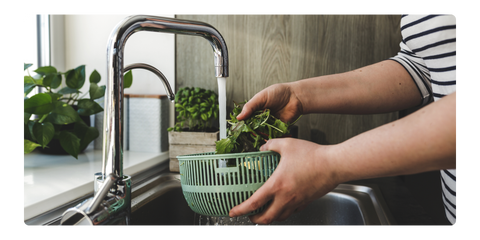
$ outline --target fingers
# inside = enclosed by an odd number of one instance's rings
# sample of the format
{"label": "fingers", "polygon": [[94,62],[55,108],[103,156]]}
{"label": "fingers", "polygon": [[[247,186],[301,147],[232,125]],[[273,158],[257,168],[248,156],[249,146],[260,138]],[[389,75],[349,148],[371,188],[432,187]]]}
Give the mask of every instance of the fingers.
{"label": "fingers", "polygon": [[[282,167],[279,166],[273,174],[266,182],[273,185],[271,186],[273,199],[269,206],[262,212],[253,216],[249,216],[251,221],[258,224],[269,224],[274,221],[284,221],[294,213],[299,210],[303,209],[307,206],[301,198],[296,197],[297,194],[291,191],[293,188],[286,185],[284,181],[287,177],[285,174],[285,169],[292,170],[287,163],[289,160],[285,156],[289,155],[287,150],[288,146],[292,145],[292,140],[284,138],[285,139],[270,139],[261,147],[260,151],[274,151],[280,154],[284,160]],[[285,151],[285,155],[281,153]]]}
{"label": "fingers", "polygon": [[230,210],[229,215],[231,217],[235,217],[245,215],[265,205],[272,197],[268,190],[269,190],[268,186],[264,186],[267,184],[265,184],[257,190],[251,197],[242,203],[236,206]]}
{"label": "fingers", "polygon": [[294,212],[287,208],[282,204],[281,204],[279,200],[274,199],[267,207],[265,210],[258,214],[253,215],[248,217],[252,223],[261,224],[270,224],[274,221],[283,221],[293,213]]}
{"label": "fingers", "polygon": [[274,194],[275,176],[272,175],[252,196],[242,203],[236,206],[230,210],[229,215],[231,217],[235,217],[245,215],[267,204],[271,199],[272,201],[263,212],[250,217],[254,219],[252,222],[263,224],[269,224],[279,216],[275,215],[269,217],[269,215],[264,216],[265,213],[274,214],[281,212],[282,204],[275,204]]}
{"label": "fingers", "polygon": [[[251,197],[242,203],[236,206],[230,210],[229,215],[231,217],[235,217],[245,215],[263,206],[269,202],[273,198],[273,194],[271,186],[271,178],[266,181],[264,185],[257,190]],[[273,207],[275,208],[275,203],[274,205],[272,201],[267,207],[267,209],[260,213],[250,217],[251,221],[258,223],[258,218],[264,218],[264,212],[271,212],[266,210]],[[267,224],[275,219],[274,218],[270,218],[261,221],[260,223],[264,222]]]}
{"label": "fingers", "polygon": [[267,207],[265,210],[260,213],[250,216],[249,215],[250,220],[252,223],[263,224],[269,224],[273,222],[274,221],[279,221],[279,216],[283,213],[282,206],[281,207],[279,203],[278,205],[278,201],[273,200]]}
{"label": "fingers", "polygon": [[[269,196],[271,196],[268,200],[273,199],[268,205],[265,210],[260,213],[254,215],[249,217],[251,222],[259,224],[269,224],[275,221],[282,221],[284,220],[293,213],[293,210],[286,208],[284,200],[278,196],[274,196],[275,192],[275,183],[280,175],[274,173],[259,190],[266,191],[270,192]],[[274,140],[276,139],[271,139],[264,144],[260,150],[265,151],[271,150],[273,151],[280,152],[281,148],[280,145],[283,139],[279,139],[279,141]]]}
{"label": "fingers", "polygon": [[295,212],[298,208],[304,208],[308,200],[307,197],[313,194],[306,194],[305,188],[305,181],[310,182],[308,176],[299,176],[302,172],[298,168],[294,158],[291,155],[292,149],[297,149],[299,145],[305,145],[304,141],[285,138],[283,139],[272,139],[268,141],[262,146],[261,151],[267,151],[269,150],[277,152],[282,155],[282,159],[274,172],[261,188],[258,189],[249,199],[232,209],[229,215],[233,217],[247,214],[259,208],[270,201],[265,210],[255,215],[249,217],[253,223],[262,224],[269,224],[274,221],[283,221]]}
{"label": "fingers", "polygon": [[281,150],[282,152],[282,147],[280,146],[281,142],[287,140],[284,138],[282,139],[272,139],[268,140],[265,144],[260,147],[260,151],[274,151],[282,155]]}
{"label": "fingers", "polygon": [[293,214],[304,209],[308,206],[308,203],[295,201],[293,198],[289,198],[289,196],[275,196],[271,202],[268,205],[265,210],[255,215],[249,216],[249,218],[252,223],[263,224],[270,224],[274,221],[284,221]]}

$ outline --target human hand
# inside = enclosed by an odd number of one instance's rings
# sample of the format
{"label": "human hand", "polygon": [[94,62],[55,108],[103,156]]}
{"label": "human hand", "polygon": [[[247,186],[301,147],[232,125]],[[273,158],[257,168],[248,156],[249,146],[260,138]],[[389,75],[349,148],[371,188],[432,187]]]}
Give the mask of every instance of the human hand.
{"label": "human hand", "polygon": [[270,86],[259,92],[243,106],[243,110],[237,117],[238,120],[243,120],[247,118],[254,112],[258,110],[269,109],[274,116],[285,122],[290,122],[290,123],[294,121],[303,114],[303,107],[301,101],[297,97],[291,83],[283,83],[281,84],[275,84]]}
{"label": "human hand", "polygon": [[262,146],[261,151],[265,151],[269,150],[277,152],[282,156],[279,164],[269,179],[248,199],[230,210],[229,216],[234,217],[244,215],[259,208],[267,203],[271,201],[264,211],[250,217],[251,222],[259,224],[269,224],[274,221],[282,221],[286,219],[295,212],[303,209],[312,201],[326,194],[335,188],[339,183],[335,177],[333,165],[329,161],[329,146],[323,146],[308,141],[290,138],[285,138],[281,139],[272,139]]}

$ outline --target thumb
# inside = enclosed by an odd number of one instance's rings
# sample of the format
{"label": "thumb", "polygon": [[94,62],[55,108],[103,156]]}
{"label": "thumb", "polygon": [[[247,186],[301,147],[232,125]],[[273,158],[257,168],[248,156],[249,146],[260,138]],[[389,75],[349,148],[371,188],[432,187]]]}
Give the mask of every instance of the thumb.
{"label": "thumb", "polygon": [[258,101],[257,101],[255,97],[251,99],[251,100],[244,104],[244,105],[241,112],[237,117],[238,120],[242,120],[246,119],[252,115],[256,110],[262,109],[262,104]]}
{"label": "thumb", "polygon": [[242,109],[242,111],[237,117],[238,120],[243,120],[249,117],[253,113],[258,110],[264,109],[265,108],[266,98],[263,90],[260,92],[254,95],[250,100],[245,103]]}
{"label": "thumb", "polygon": [[237,120],[241,121],[242,120],[246,119],[252,114],[254,110],[251,108],[246,104],[245,104],[241,112],[237,117]]}
{"label": "thumb", "polygon": [[281,154],[282,147],[281,146],[282,141],[284,141],[287,139],[269,139],[265,144],[260,147],[260,151],[273,151],[278,153]]}

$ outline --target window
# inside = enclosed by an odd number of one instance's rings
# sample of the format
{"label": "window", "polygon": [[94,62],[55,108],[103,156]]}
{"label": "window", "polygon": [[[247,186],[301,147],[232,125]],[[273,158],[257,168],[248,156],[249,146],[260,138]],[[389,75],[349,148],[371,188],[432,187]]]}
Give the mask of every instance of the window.
{"label": "window", "polygon": [[[41,66],[46,66],[50,65],[50,14],[47,12],[23,12],[21,19],[21,62],[34,64],[30,67],[28,72],[22,72],[21,75],[29,75],[35,76],[34,70]],[[30,92],[28,96],[32,96],[38,93],[42,89],[39,87]]]}
{"label": "window", "polygon": [[50,16],[48,15],[37,15],[36,19],[37,31],[37,58],[38,66],[47,66],[51,64],[50,57],[50,38],[51,40],[50,33]]}
{"label": "window", "polygon": [[[32,25],[27,29],[28,39],[32,39],[28,46],[24,59],[25,63],[34,63],[29,72],[34,76],[33,70],[40,66],[51,65],[56,67],[59,72],[75,68],[81,65],[86,65],[86,74],[87,78],[95,68],[101,75],[100,85],[106,84],[106,44],[111,31],[117,23],[129,15],[31,15],[27,16]],[[45,212],[93,192],[93,177],[94,173],[101,171],[102,149],[94,149],[93,142],[76,160],[68,155],[52,155],[42,154],[37,151],[24,155],[24,220],[31,219]],[[137,33],[130,38],[126,48],[125,56],[127,63],[142,62],[148,63],[160,69],[170,81],[170,85],[174,86],[174,35],[170,34],[146,33]],[[155,153],[135,152],[125,151],[124,156],[124,174],[131,175],[169,159],[168,152]],[[154,75],[150,76],[134,73],[134,94],[149,94],[152,89],[152,84],[158,84],[156,95],[164,93],[163,85]],[[88,79],[81,91],[88,94]],[[40,30],[37,36],[37,21]],[[37,48],[37,41],[40,43]]]}

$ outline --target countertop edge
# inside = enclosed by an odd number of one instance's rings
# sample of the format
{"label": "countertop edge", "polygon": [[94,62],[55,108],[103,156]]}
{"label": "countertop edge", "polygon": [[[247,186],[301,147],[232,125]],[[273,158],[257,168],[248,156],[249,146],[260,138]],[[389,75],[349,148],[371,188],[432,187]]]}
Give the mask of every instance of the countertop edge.
{"label": "countertop edge", "polygon": [[[39,215],[69,202],[92,193],[93,191],[93,175],[90,181],[86,182],[82,184],[75,186],[69,190],[60,193],[26,206],[24,206],[24,221],[25,221]],[[126,166],[124,169],[124,175],[132,175],[150,167],[168,160],[169,158],[169,152],[165,151],[154,155],[154,156],[138,162],[130,166]],[[124,156],[124,158],[128,157],[128,152]],[[97,169],[100,171],[102,169]]]}

